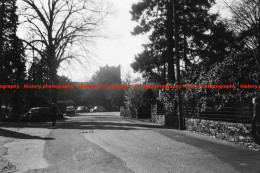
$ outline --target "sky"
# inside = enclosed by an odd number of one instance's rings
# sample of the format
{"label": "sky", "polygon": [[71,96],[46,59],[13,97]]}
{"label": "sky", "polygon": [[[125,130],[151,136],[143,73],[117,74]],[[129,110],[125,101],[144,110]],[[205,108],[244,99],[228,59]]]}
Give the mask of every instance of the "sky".
{"label": "sky", "polygon": [[[120,65],[121,67],[122,74],[129,73],[133,73],[130,65],[134,60],[135,55],[143,51],[142,45],[148,42],[148,37],[144,35],[134,36],[130,33],[137,24],[137,23],[131,20],[131,16],[130,12],[132,4],[137,2],[141,0],[107,0],[109,3],[111,8],[108,10],[111,12],[106,18],[104,22],[103,29],[104,32],[108,38],[96,40],[94,46],[92,45],[90,50],[90,58],[88,62],[83,65],[76,62],[73,62],[59,69],[59,75],[64,75],[68,77],[74,81],[81,82],[88,81],[94,73],[101,66],[109,65],[110,66],[116,66]],[[221,17],[225,18],[229,16],[228,11],[224,7],[223,0],[217,0],[217,3],[212,10],[212,12],[221,12]],[[225,0],[230,1],[232,0]]]}
{"label": "sky", "polygon": [[105,33],[109,38],[102,39],[98,39],[92,49],[92,54],[91,61],[89,65],[87,65],[87,69],[82,70],[82,69],[75,67],[70,67],[73,69],[69,71],[60,71],[60,74],[66,75],[70,77],[74,81],[82,82],[88,80],[92,76],[94,72],[98,70],[100,66],[104,66],[107,65],[112,66],[116,66],[120,65],[122,73],[124,74],[129,72],[133,73],[131,69],[130,65],[134,60],[134,56],[142,51],[142,45],[148,41],[147,36],[143,35],[137,36],[132,36],[131,32],[137,23],[131,20],[131,16],[130,12],[132,4],[138,2],[138,0],[107,0],[110,4],[111,8],[108,10],[112,13],[105,18],[103,29]]}
{"label": "sky", "polygon": [[131,36],[131,32],[137,23],[131,20],[131,16],[130,12],[131,6],[134,2],[137,2],[137,0],[109,0],[114,9],[111,9],[114,11],[113,14],[109,15],[106,21],[106,27],[107,31],[111,37],[111,39],[105,39],[101,40],[98,44],[98,48],[100,51],[99,57],[103,59],[103,64],[116,65],[120,64],[125,65],[131,63],[133,59],[133,55],[141,51],[142,50],[141,46],[146,40],[146,36]]}
{"label": "sky", "polygon": [[[81,73],[73,73],[69,76],[75,81],[85,81],[101,66],[107,65],[112,66],[116,66],[121,65],[122,74],[131,73],[135,76],[141,76],[137,74],[134,75],[130,65],[134,60],[135,55],[143,51],[142,44],[149,42],[146,35],[134,36],[130,33],[137,24],[137,23],[131,20],[131,16],[130,12],[132,4],[137,2],[140,0],[108,0],[112,7],[112,14],[107,16],[104,30],[105,29],[108,34],[111,38],[109,39],[101,39],[97,41],[94,59],[96,62],[92,69],[85,74]],[[222,18],[226,18],[230,15],[228,11],[225,7],[224,0],[216,0],[217,4],[210,10],[214,13],[219,12]],[[226,2],[230,2],[232,0],[225,0]]]}

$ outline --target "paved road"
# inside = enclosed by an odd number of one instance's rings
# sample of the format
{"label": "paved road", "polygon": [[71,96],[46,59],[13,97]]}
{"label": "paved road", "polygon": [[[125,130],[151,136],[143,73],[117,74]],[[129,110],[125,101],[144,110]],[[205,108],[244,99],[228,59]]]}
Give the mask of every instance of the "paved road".
{"label": "paved road", "polygon": [[160,126],[147,122],[121,118],[118,113],[89,113],[80,115],[58,123],[57,128],[51,128],[49,123],[42,124],[12,125],[6,125],[0,128],[0,135],[3,146],[7,151],[1,158],[12,165],[12,171],[16,172],[41,173],[45,172],[56,173],[90,173],[95,172],[99,173],[106,172],[114,173],[133,172],[139,173],[188,172],[208,172],[245,172],[260,173],[260,153],[255,151],[240,147],[223,141],[189,132],[163,128]]}

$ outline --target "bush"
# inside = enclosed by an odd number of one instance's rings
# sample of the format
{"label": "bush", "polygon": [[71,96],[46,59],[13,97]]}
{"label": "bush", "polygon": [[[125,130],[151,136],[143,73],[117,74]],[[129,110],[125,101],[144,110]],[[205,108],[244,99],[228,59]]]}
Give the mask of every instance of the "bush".
{"label": "bush", "polygon": [[[254,64],[254,60],[250,56],[246,55],[239,55],[233,56],[227,58],[222,62],[217,63],[212,65],[209,70],[200,68],[200,72],[196,77],[190,74],[197,74],[193,70],[186,76],[192,76],[189,80],[187,77],[185,83],[193,85],[193,84],[200,85],[227,85],[231,84],[236,85],[236,89],[185,89],[184,96],[184,103],[186,107],[199,107],[205,109],[208,107],[213,107],[217,108],[224,107],[243,107],[252,106],[252,99],[256,91],[255,89],[246,89],[240,88],[240,84],[258,85],[258,78],[259,74],[255,66],[251,66],[250,64]],[[198,69],[195,70],[198,71]]]}

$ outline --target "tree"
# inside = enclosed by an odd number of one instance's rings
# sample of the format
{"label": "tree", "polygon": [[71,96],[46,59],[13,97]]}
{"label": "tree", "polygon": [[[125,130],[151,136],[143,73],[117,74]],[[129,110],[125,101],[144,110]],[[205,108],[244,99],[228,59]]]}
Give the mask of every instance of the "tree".
{"label": "tree", "polygon": [[42,59],[37,59],[39,58],[34,57],[34,62],[32,62],[28,72],[28,82],[32,84],[46,84],[48,81],[48,68],[45,63]]}
{"label": "tree", "polygon": [[[22,0],[25,4],[23,11],[24,11],[23,15],[26,20],[25,20],[34,36],[34,40],[24,40],[28,46],[29,46],[38,53],[41,59],[45,62],[48,69],[49,82],[53,84],[58,83],[57,71],[61,63],[72,59],[76,59],[79,61],[83,57],[82,52],[87,50],[87,44],[94,38],[101,36],[98,28],[106,14],[103,8],[102,2],[98,3],[90,0],[46,0]],[[57,102],[57,90],[54,90],[52,97],[52,101]]]}
{"label": "tree", "polygon": [[156,97],[152,89],[148,89],[148,90],[144,92],[143,96],[143,100],[142,105],[145,106],[150,106],[152,104],[153,106],[156,102]]}
{"label": "tree", "polygon": [[[8,68],[9,66],[7,74],[8,82],[12,84],[19,84],[20,86],[24,83],[26,75],[26,69],[25,65],[26,61],[25,59],[24,48],[22,42],[16,35],[16,31],[15,30],[11,37],[11,45],[10,49],[5,57],[9,57],[8,64]],[[17,120],[24,111],[23,106],[24,102],[23,95],[24,97],[24,92],[22,88],[21,88],[17,90],[12,90],[8,92],[10,100],[9,101],[12,108],[13,118]],[[17,18],[16,19],[15,23],[18,23]]]}
{"label": "tree", "polygon": [[[179,53],[181,61],[184,65],[183,71],[189,71],[200,62],[201,68],[208,68],[213,64],[217,62],[221,62],[225,57],[231,53],[234,40],[233,33],[227,29],[227,25],[222,21],[218,20],[218,15],[209,13],[210,8],[215,4],[215,0],[205,1],[184,0],[182,1],[176,1],[176,11],[177,17],[176,23],[178,27],[179,49]],[[135,57],[135,62],[131,64],[132,68],[136,71],[142,72],[144,76],[153,82],[166,83],[171,81],[175,78],[174,68],[170,66],[175,64],[175,45],[173,14],[173,0],[166,0],[152,1],[144,0],[133,5],[131,13],[132,15],[132,20],[137,21],[138,25],[134,28],[133,35],[149,33],[150,43],[144,45],[144,51]]]}
{"label": "tree", "polygon": [[[123,89],[115,88],[116,89],[106,88],[102,88],[98,89],[91,89],[87,90],[89,91],[87,99],[91,100],[92,104],[98,104],[104,106],[108,109],[115,109],[115,106],[118,106],[123,104]],[[121,79],[121,70],[120,66],[116,67],[114,66],[110,67],[106,65],[107,66],[102,67],[93,75],[91,80],[89,81],[90,85],[120,85],[122,84]]]}
{"label": "tree", "polygon": [[[16,5],[16,0],[1,0],[0,3],[0,62],[0,84],[20,84],[24,81],[25,75],[25,62],[24,49],[21,40],[17,37],[16,33],[18,24],[18,17],[16,13],[17,6]],[[2,105],[2,101],[5,97],[6,106],[8,104],[12,106],[14,115],[17,119],[22,111],[22,90],[12,90],[8,91],[0,92],[0,108]]]}
{"label": "tree", "polygon": [[[143,72],[144,76],[145,77],[154,82],[166,83],[167,78],[166,74],[168,73],[171,80],[174,80],[174,72],[173,47],[171,43],[173,36],[172,13],[172,8],[171,4],[166,1],[150,1],[145,0],[133,5],[131,13],[132,15],[132,19],[140,24],[134,28],[133,35],[136,35],[146,33],[153,31],[149,38],[151,43],[144,45],[144,51],[136,56],[135,57],[136,61],[131,64],[132,68],[136,71]],[[169,66],[167,69],[167,65]]]}
{"label": "tree", "polygon": [[114,66],[110,67],[107,65],[103,67],[102,67],[92,76],[91,83],[96,84],[108,85],[113,84],[121,84],[121,70],[120,66],[116,67]]}
{"label": "tree", "polygon": [[138,107],[139,109],[142,105],[143,101],[143,96],[146,91],[147,91],[146,89],[138,88],[134,88],[130,87],[125,93],[125,104],[127,108],[128,108],[131,115],[131,117],[137,118],[138,112]]}
{"label": "tree", "polygon": [[59,84],[62,85],[66,85],[71,84],[69,85],[74,85],[74,88],[72,89],[60,89],[58,95],[59,100],[73,100],[76,105],[81,105],[81,104],[85,105],[86,103],[83,102],[82,104],[81,99],[82,98],[84,97],[84,89],[78,88],[77,83],[73,83],[70,79],[64,76],[59,76]]}
{"label": "tree", "polygon": [[228,5],[228,3],[226,3],[230,9],[233,15],[231,20],[230,21],[231,26],[234,30],[240,37],[240,40],[245,44],[246,48],[253,52],[254,56],[253,56],[260,72],[260,0],[234,0],[232,4]]}
{"label": "tree", "polygon": [[212,85],[216,84],[219,85],[223,85],[232,84],[236,85],[236,89],[187,89],[184,93],[184,100],[186,107],[197,107],[202,108],[213,107],[217,108],[226,107],[247,107],[252,106],[252,98],[257,90],[248,88],[246,89],[240,88],[240,84],[260,85],[258,82],[259,74],[256,66],[252,66],[254,59],[252,59],[252,54],[245,53],[238,53],[236,52],[227,57],[222,61],[211,65],[210,69],[209,71],[201,70],[196,80],[185,79],[186,84]]}
{"label": "tree", "polygon": [[[34,58],[34,61],[32,62],[30,67],[28,71],[28,77],[27,84],[42,85],[48,83],[48,70],[46,65],[43,61],[43,60],[36,57],[32,57]],[[50,91],[45,89],[44,90],[34,89],[27,89],[25,90],[26,94],[26,102],[25,107],[29,108],[33,107],[42,106],[48,106],[49,97],[50,95]]]}

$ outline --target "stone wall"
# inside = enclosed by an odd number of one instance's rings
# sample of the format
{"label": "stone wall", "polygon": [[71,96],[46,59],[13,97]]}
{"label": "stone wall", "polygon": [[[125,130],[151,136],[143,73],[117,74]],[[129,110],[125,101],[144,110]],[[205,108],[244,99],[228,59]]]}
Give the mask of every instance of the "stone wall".
{"label": "stone wall", "polygon": [[[231,142],[237,143],[237,144],[251,148],[260,151],[260,145],[257,145],[254,141],[251,132],[251,124],[236,123],[217,121],[199,119],[189,118],[185,118],[185,121],[186,129],[190,131],[204,134],[217,138]],[[161,124],[165,126],[176,128],[178,128],[178,118],[177,113],[173,110],[171,106],[166,106],[166,108],[165,115],[157,115],[157,105],[153,105],[151,113],[152,113],[152,122],[154,123]]]}
{"label": "stone wall", "polygon": [[206,134],[214,137],[232,142],[234,142],[238,144],[259,150],[260,146],[254,143],[253,140],[251,133],[251,124],[234,123],[217,121],[204,120],[200,119],[196,119],[186,118],[186,129],[195,132]]}

